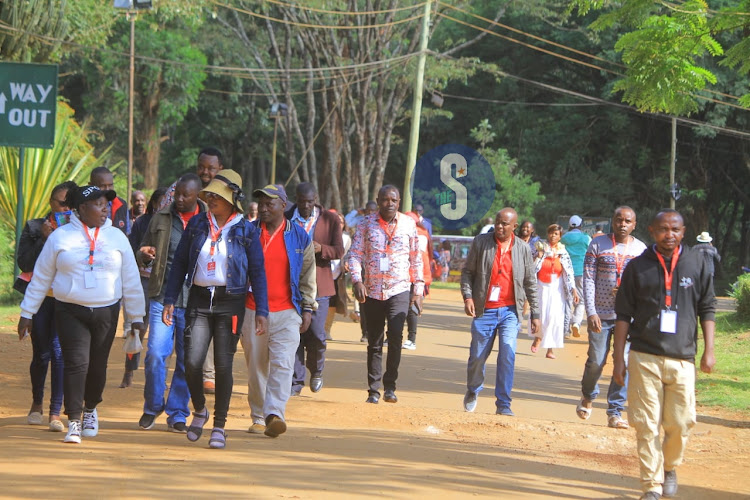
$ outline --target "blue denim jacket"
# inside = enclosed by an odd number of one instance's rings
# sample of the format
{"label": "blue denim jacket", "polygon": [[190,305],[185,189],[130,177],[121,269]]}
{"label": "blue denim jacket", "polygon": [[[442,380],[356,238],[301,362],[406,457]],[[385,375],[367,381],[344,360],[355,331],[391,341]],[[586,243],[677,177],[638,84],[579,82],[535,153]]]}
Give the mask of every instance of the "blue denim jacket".
{"label": "blue denim jacket", "polygon": [[[259,239],[259,230],[243,217],[240,222],[230,227],[227,234],[228,258],[227,283],[226,288],[227,294],[246,294],[250,284],[254,292],[257,316],[268,316],[268,307],[267,286],[262,248]],[[207,216],[198,216],[190,219],[175,252],[172,267],[167,282],[164,301],[164,305],[174,305],[182,286],[186,279],[188,286],[192,286],[198,257],[209,234],[209,224]]]}
{"label": "blue denim jacket", "polygon": [[[297,311],[301,316],[303,310],[313,311],[317,308],[316,295],[316,267],[315,254],[311,238],[301,227],[285,219],[285,226],[283,234],[287,256],[289,261],[292,301]],[[258,234],[260,234],[260,220],[256,219],[252,224],[257,228]]]}

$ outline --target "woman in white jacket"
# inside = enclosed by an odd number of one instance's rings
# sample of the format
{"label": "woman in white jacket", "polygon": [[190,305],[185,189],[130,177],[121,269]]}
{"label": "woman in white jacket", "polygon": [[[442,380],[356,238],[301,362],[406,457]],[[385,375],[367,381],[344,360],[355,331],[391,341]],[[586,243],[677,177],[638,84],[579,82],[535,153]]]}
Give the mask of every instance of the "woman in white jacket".
{"label": "woman in white jacket", "polygon": [[32,329],[31,318],[38,310],[51,286],[55,300],[55,322],[61,344],[64,364],[64,404],[69,423],[65,443],[81,443],[81,436],[92,437],[98,434],[98,419],[96,407],[101,401],[106,380],[107,360],[116,331],[120,299],[124,301],[134,330],[144,330],[145,304],[136,261],[126,236],[112,225],[108,217],[108,204],[115,196],[115,191],[103,191],[91,185],[70,189],[66,197],[67,205],[75,210],[69,223],[55,230],[47,240],[37,261],[21,307],[21,317],[18,324],[19,336]]}

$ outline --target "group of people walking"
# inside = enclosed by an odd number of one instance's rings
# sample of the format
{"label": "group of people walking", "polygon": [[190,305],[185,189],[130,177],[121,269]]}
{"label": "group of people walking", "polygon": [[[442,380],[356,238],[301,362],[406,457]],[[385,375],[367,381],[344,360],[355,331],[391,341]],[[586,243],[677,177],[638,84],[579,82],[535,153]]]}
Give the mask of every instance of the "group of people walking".
{"label": "group of people walking", "polygon": [[[208,443],[213,449],[227,446],[226,421],[231,396],[233,359],[240,341],[245,355],[252,432],[274,437],[286,432],[285,404],[307,385],[315,393],[324,387],[326,327],[330,299],[341,294],[333,273],[338,266],[349,270],[367,344],[367,403],[395,402],[402,346],[416,345],[416,324],[429,288],[431,240],[421,215],[400,213],[400,191],[390,184],[379,189],[374,209],[360,220],[347,253],[340,217],[320,205],[313,184],[298,184],[293,206],[281,185],[269,185],[252,192],[258,215],[252,222],[243,215],[242,179],[208,149],[199,154],[198,174],[185,174],[166,191],[159,210],[159,196],[148,202],[148,219],[121,217],[124,203],[106,183],[111,173],[102,171],[104,188],[63,183],[52,190],[49,215],[27,222],[21,241],[19,289],[25,291],[18,328],[20,338],[30,333],[35,351],[31,366],[33,400],[28,423],[42,424],[44,382],[48,364],[52,364],[52,392],[49,411],[50,430],[65,431],[59,416],[63,402],[69,425],[64,442],[80,443],[82,437],[96,437],[99,427],[97,408],[105,385],[108,359],[121,307],[131,335],[143,335],[148,325],[142,430],[152,429],[159,415],[166,412],[168,429],[197,442],[210,418],[204,391],[204,364],[212,352],[216,375],[213,423]],[[506,207],[495,215],[493,230],[474,238],[460,279],[465,313],[472,318],[464,410],[475,411],[495,337],[499,340],[495,386],[495,413],[510,417],[517,338],[526,311],[535,353],[541,346],[552,359],[567,333],[578,338],[586,314],[589,348],[581,383],[582,396],[574,411],[583,420],[590,418],[609,351],[613,349],[614,373],[608,392],[608,425],[617,429],[636,427],[645,498],[674,494],[677,485],[674,470],[681,461],[687,434],[695,422],[694,367],[699,316],[706,346],[700,369],[710,371],[713,365],[713,315],[715,310],[712,273],[701,253],[681,244],[685,226],[679,212],[662,210],[648,226],[655,243],[651,248],[631,235],[636,225],[635,211],[623,205],[614,211],[611,232],[591,239],[581,231],[581,217],[571,217],[567,234],[555,223],[547,228],[546,242],[536,237],[530,221],[519,225],[516,210]],[[414,319],[414,335],[404,342],[402,331],[409,317]],[[167,382],[167,359],[176,354],[171,382]],[[666,432],[663,446],[659,436],[660,423]],[[623,416],[629,399],[630,424]],[[124,233],[137,230],[130,243]],[[383,373],[383,349],[388,344]]]}

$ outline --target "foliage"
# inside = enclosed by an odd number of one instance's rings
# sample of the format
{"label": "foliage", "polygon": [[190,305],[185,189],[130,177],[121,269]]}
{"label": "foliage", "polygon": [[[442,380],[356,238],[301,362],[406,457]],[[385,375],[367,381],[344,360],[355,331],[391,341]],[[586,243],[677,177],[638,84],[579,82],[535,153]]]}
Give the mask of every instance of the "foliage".
{"label": "foliage", "polygon": [[732,289],[730,296],[735,299],[736,303],[738,317],[744,320],[750,321],[750,274],[744,274],[739,276],[737,281],[732,285]]}
{"label": "foliage", "polygon": [[[15,245],[13,244],[15,237],[15,231],[4,225],[0,225],[0,304],[18,304],[20,296],[12,287],[15,278],[14,273],[14,257]],[[18,313],[17,309],[12,312]]]}
{"label": "foliage", "polygon": [[6,0],[0,2],[0,60],[4,60],[24,62],[45,62],[56,59],[56,52],[60,46],[59,42],[48,43],[32,35],[37,32],[58,40],[68,35],[70,28],[69,23],[64,14],[65,8],[65,0]]}
{"label": "foliage", "polygon": [[[716,326],[714,346],[716,361],[713,373],[709,374],[699,372],[696,381],[696,398],[698,403],[705,406],[718,406],[741,412],[747,413],[750,408],[750,355],[750,321],[746,319],[741,319],[737,313],[719,313],[716,317]],[[699,340],[699,347],[695,362],[699,362],[703,352],[703,341]]]}
{"label": "foliage", "polygon": [[[24,198],[23,221],[43,216],[49,209],[48,203],[53,187],[67,180],[73,180],[80,184],[88,182],[90,170],[107,162],[109,149],[105,150],[97,159],[94,155],[94,148],[86,141],[90,133],[88,124],[78,125],[73,118],[73,110],[63,102],[58,102],[54,147],[50,149],[26,148],[22,186]],[[16,219],[18,163],[19,158],[18,148],[0,147],[0,226],[14,231]]]}
{"label": "foliage", "polygon": [[[626,66],[626,75],[615,84],[614,91],[623,91],[623,100],[645,111],[661,111],[673,114],[690,114],[700,109],[696,93],[717,82],[717,78],[711,67],[711,61],[715,59],[727,67],[736,69],[741,74],[750,73],[750,28],[750,0],[743,0],[738,4],[724,6],[722,2],[713,2],[722,6],[717,10],[710,9],[707,0],[687,0],[678,4],[640,0],[617,2],[602,0],[572,0],[569,6],[583,16],[591,10],[604,9],[604,13],[590,26],[596,30],[618,30],[622,27],[630,31],[622,34],[615,47],[619,51]],[[740,38],[726,49],[717,37],[739,32]],[[739,102],[747,107],[750,103],[750,93],[746,93]]]}

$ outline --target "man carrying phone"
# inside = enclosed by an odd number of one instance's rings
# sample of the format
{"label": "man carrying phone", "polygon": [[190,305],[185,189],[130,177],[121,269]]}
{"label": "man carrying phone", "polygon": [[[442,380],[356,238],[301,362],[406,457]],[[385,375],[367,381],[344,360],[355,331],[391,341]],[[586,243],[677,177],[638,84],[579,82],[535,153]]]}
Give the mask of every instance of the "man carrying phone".
{"label": "man carrying phone", "polygon": [[[395,391],[401,357],[404,324],[406,320],[408,308],[413,305],[421,312],[424,289],[422,261],[415,222],[410,217],[398,212],[400,201],[400,191],[393,185],[386,185],[379,190],[377,200],[379,211],[366,216],[358,225],[350,251],[349,264],[355,297],[361,304],[367,323],[368,346],[367,351],[368,385],[368,403],[378,404],[380,397],[381,378],[385,389],[384,401],[394,403],[398,401]],[[386,320],[388,347],[385,375],[382,375],[382,353]]]}

